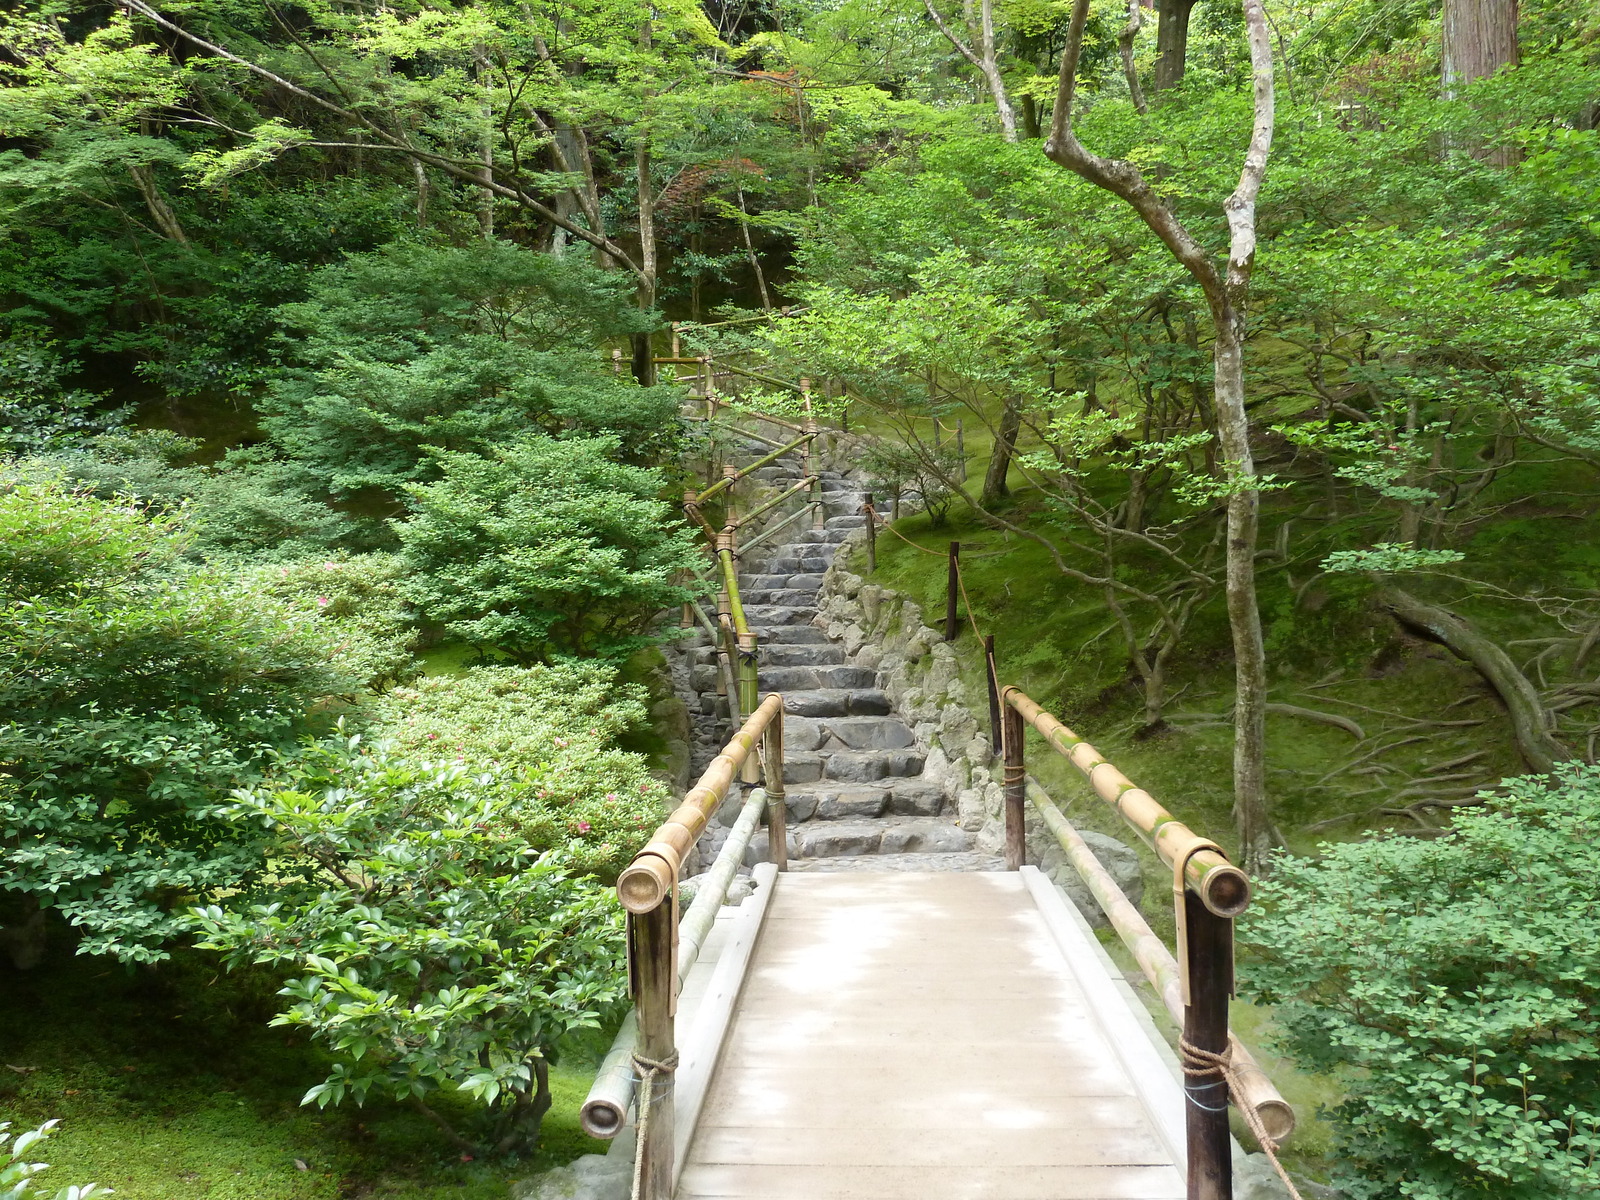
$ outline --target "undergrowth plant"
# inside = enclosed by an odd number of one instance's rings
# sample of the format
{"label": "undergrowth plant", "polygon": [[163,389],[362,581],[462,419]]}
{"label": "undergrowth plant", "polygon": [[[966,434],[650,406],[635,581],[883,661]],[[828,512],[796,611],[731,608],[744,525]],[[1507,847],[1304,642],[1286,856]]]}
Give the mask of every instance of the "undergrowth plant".
{"label": "undergrowth plant", "polygon": [[1273,1005],[1296,1061],[1338,1077],[1347,1097],[1339,1107],[1338,1185],[1355,1200],[1467,1200],[1471,1197],[1529,1200],[1600,1195],[1600,949],[1594,933],[1600,918],[1600,767],[1568,763],[1553,776],[1512,779],[1486,809],[1458,812],[1453,834],[1431,841],[1397,837],[1325,848],[1322,858],[1281,858],[1274,876],[1260,885],[1260,910],[1243,927],[1242,987],[1256,999]]}

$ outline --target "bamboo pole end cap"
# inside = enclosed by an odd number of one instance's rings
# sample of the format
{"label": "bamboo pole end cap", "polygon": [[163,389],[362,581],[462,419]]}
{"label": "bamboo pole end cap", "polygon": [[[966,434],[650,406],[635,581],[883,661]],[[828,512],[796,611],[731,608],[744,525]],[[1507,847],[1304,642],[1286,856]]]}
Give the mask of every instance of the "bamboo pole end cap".
{"label": "bamboo pole end cap", "polygon": [[1209,869],[1203,879],[1200,895],[1207,908],[1217,916],[1231,918],[1241,915],[1249,906],[1252,896],[1252,888],[1248,875],[1238,867],[1230,864]]}
{"label": "bamboo pole end cap", "polygon": [[588,1100],[581,1110],[580,1123],[585,1133],[594,1138],[611,1139],[619,1134],[626,1123],[626,1113],[616,1102],[608,1099]]}
{"label": "bamboo pole end cap", "polygon": [[675,869],[663,858],[651,852],[643,852],[619,876],[617,886],[619,900],[626,911],[636,914],[652,912],[665,900],[671,889],[675,876]]}

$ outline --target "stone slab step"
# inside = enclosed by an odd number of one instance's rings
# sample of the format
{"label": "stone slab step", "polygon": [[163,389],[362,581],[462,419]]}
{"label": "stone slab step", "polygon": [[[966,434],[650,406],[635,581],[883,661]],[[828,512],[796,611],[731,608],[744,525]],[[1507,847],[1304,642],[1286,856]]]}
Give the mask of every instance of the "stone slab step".
{"label": "stone slab step", "polygon": [[864,528],[866,524],[866,514],[842,514],[828,517],[825,524],[828,529],[848,529]]}
{"label": "stone slab step", "polygon": [[883,716],[891,713],[892,705],[886,693],[876,688],[854,689],[830,688],[822,689],[788,691],[784,693],[786,713],[797,716],[827,717],[832,716]]}
{"label": "stone slab step", "polygon": [[944,854],[971,851],[974,837],[952,822],[931,818],[888,818],[883,820],[853,822],[845,821],[808,823],[795,830],[793,842],[800,858],[828,858],[901,853]]}
{"label": "stone slab step", "polygon": [[824,577],[823,573],[774,574],[749,574],[740,576],[740,589],[807,589],[814,590],[820,588]]}
{"label": "stone slab step", "polygon": [[741,599],[746,606],[771,606],[814,607],[817,602],[818,593],[817,589],[766,588],[746,589],[741,586]]}
{"label": "stone slab step", "polygon": [[790,871],[817,872],[864,872],[887,871],[918,872],[938,871],[971,872],[1005,871],[1004,858],[973,851],[948,853],[901,853],[829,858],[791,858],[789,864]]}
{"label": "stone slab step", "polygon": [[816,690],[826,688],[868,688],[877,685],[877,673],[873,669],[847,665],[789,666],[767,666],[763,664],[758,675],[759,686],[764,691]]}
{"label": "stone slab step", "polygon": [[817,615],[817,609],[813,606],[746,605],[744,610],[749,626],[807,624]]}
{"label": "stone slab step", "polygon": [[767,646],[776,644],[793,645],[809,645],[818,646],[829,644],[829,640],[823,631],[809,624],[793,625],[762,625],[751,621],[750,629],[757,637],[759,646]]}
{"label": "stone slab step", "polygon": [[889,816],[935,817],[945,808],[945,797],[939,785],[920,778],[901,778],[866,784],[816,784],[786,788],[786,808],[793,822],[872,819]]}
{"label": "stone slab step", "polygon": [[772,667],[824,667],[845,665],[845,654],[842,645],[826,644],[776,644],[761,646],[758,651],[759,660],[764,665]]}
{"label": "stone slab step", "polygon": [[903,721],[891,716],[852,716],[809,717],[786,714],[784,732],[786,749],[827,753],[845,750],[895,750],[912,748],[915,744],[914,734]]}
{"label": "stone slab step", "polygon": [[809,544],[803,547],[786,547],[764,564],[763,571],[770,573],[821,573],[826,571],[838,549],[836,545],[821,545]]}
{"label": "stone slab step", "polygon": [[801,784],[817,782],[825,779],[842,782],[869,782],[896,777],[920,776],[924,766],[924,754],[914,749],[881,750],[791,751],[785,746],[784,777],[786,783]]}

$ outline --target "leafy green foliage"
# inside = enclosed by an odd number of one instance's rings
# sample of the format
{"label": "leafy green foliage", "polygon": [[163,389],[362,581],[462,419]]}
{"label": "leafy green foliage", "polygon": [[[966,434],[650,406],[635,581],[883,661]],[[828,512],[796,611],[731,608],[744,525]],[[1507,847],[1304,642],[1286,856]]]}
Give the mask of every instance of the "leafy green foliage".
{"label": "leafy green foliage", "polygon": [[575,258],[535,254],[505,242],[478,241],[465,248],[434,248],[404,242],[323,270],[312,280],[309,299],[281,308],[279,318],[291,332],[292,366],[277,378],[263,408],[263,426],[292,459],[312,470],[332,492],[343,495],[369,488],[398,493],[407,483],[438,477],[438,462],[424,447],[480,455],[533,429],[555,436],[613,435],[623,453],[634,458],[671,445],[678,394],[670,387],[642,389],[605,368],[595,346],[600,340],[648,328],[652,319],[631,306],[617,279]]}
{"label": "leafy green foliage", "polygon": [[330,643],[306,619],[217,573],[185,571],[178,563],[184,547],[177,517],[150,517],[140,508],[46,487],[19,485],[0,491],[0,600],[8,609],[0,629],[0,887],[26,903],[54,909],[82,931],[81,951],[141,962],[160,959],[164,944],[188,927],[181,908],[187,898],[233,887],[261,865],[259,835],[210,811],[231,789],[259,778],[275,751],[291,747],[316,724],[310,710],[323,698],[358,686],[334,664]]}
{"label": "leafy green foliage", "polygon": [[678,581],[701,561],[685,526],[658,497],[665,485],[660,472],[614,462],[619,445],[613,437],[556,439],[535,436],[499,448],[489,457],[457,452],[437,452],[440,482],[408,487],[415,515],[395,527],[411,574],[404,591],[425,618],[439,623],[453,636],[526,665],[560,654],[624,657],[650,641],[645,632],[657,613],[699,594]]}
{"label": "leafy green foliage", "polygon": [[[25,1161],[24,1156],[54,1133],[58,1120],[52,1120],[35,1129],[13,1136],[6,1133],[11,1122],[0,1122],[0,1152],[6,1156],[0,1164],[0,1200],[23,1200],[31,1195],[43,1199],[43,1194],[34,1190],[33,1181],[49,1164]],[[113,1190],[93,1183],[85,1185],[69,1185],[57,1191],[53,1200],[90,1200],[94,1197],[113,1195]]]}
{"label": "leafy green foliage", "polygon": [[57,448],[116,425],[127,416],[120,411],[101,412],[104,398],[86,390],[65,386],[65,380],[78,366],[62,358],[54,342],[35,330],[25,329],[13,333],[0,344],[0,455],[18,455]]}
{"label": "leafy green foliage", "polygon": [[1554,777],[1508,780],[1504,797],[1458,815],[1453,835],[1433,842],[1396,838],[1325,848],[1322,859],[1284,858],[1260,892],[1262,910],[1244,925],[1243,987],[1277,1008],[1276,1017],[1297,1060],[1338,1074],[1348,1094],[1340,1109],[1340,1185],[1357,1200],[1397,1197],[1443,1200],[1489,1195],[1515,1200],[1598,1194],[1594,1164],[1600,1148],[1600,953],[1592,936],[1600,909],[1594,885],[1600,862],[1600,768],[1573,763]]}
{"label": "leafy green foliage", "polygon": [[495,772],[483,786],[508,803],[504,814],[527,844],[539,850],[558,850],[574,868],[612,879],[632,856],[669,806],[667,787],[650,775],[643,757],[617,748],[617,737],[645,728],[648,718],[643,688],[618,682],[615,666],[595,661],[564,660],[528,668],[480,667],[458,676],[427,677],[388,693],[377,710],[380,733],[412,758],[471,764]]}
{"label": "leafy green foliage", "polygon": [[291,1004],[274,1023],[305,1028],[336,1056],[330,1076],[308,1092],[304,1102],[328,1105],[380,1095],[426,1103],[434,1092],[457,1089],[482,1103],[489,1120],[475,1138],[451,1131],[463,1144],[500,1153],[532,1149],[549,1102],[548,1066],[562,1037],[597,1026],[625,995],[620,913],[603,887],[571,877],[559,855],[536,855],[522,840],[491,774],[471,775],[466,767],[412,762],[381,746],[363,750],[354,738],[311,750],[284,784],[238,792],[230,816],[267,827],[276,838],[277,900],[242,912],[211,906],[198,913],[207,947],[223,951],[233,963],[271,964],[299,972],[281,991]]}

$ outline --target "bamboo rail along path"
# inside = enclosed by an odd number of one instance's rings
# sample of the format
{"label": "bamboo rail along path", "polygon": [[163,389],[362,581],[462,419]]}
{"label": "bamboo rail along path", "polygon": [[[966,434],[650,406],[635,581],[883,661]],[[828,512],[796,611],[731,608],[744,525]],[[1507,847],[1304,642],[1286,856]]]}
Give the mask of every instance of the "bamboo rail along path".
{"label": "bamboo rail along path", "polygon": [[[583,1128],[631,1157],[631,1196],[648,1200],[912,1200],[958,1197],[1034,1200],[1231,1200],[1233,1183],[1230,1101],[1271,1157],[1293,1129],[1295,1115],[1229,1028],[1234,918],[1250,904],[1251,883],[1215,843],[1192,831],[996,670],[995,639],[979,630],[961,573],[960,546],[929,550],[950,560],[945,639],[969,625],[982,646],[1002,789],[1003,856],[889,852],[889,837],[972,836],[931,816],[882,816],[883,853],[844,849],[847,859],[815,858],[816,845],[872,832],[848,822],[851,805],[924,802],[914,778],[874,789],[817,776],[835,769],[816,747],[843,736],[911,736],[877,692],[859,691],[858,666],[793,667],[814,648],[844,662],[817,627],[782,624],[808,618],[799,579],[821,580],[811,547],[837,546],[845,530],[865,528],[870,571],[879,519],[871,500],[823,468],[821,428],[807,405],[800,423],[716,409],[715,372],[699,359],[709,418],[736,432],[753,461],[707,463],[708,479],[685,490],[683,510],[705,539],[715,610],[686,605],[684,624],[703,635],[697,660],[720,750],[619,877],[633,1004],[583,1106]],[[1025,742],[1030,725],[1149,846],[1170,873],[1178,936],[1176,954],[1163,945],[1052,800],[1026,774]],[[1027,856],[1029,804],[1083,879],[1182,1032],[1176,1059],[1083,917]],[[833,750],[850,771],[898,757],[922,767],[915,749]],[[788,531],[789,575],[752,564],[752,551]],[[842,671],[854,681],[835,693],[784,689],[779,681]],[[678,887],[687,863],[703,863],[716,850],[685,913]],[[738,905],[724,904],[736,874],[755,858],[753,894]],[[758,631],[774,638],[774,665],[759,663]],[[840,809],[830,820],[813,813],[820,796]]]}

